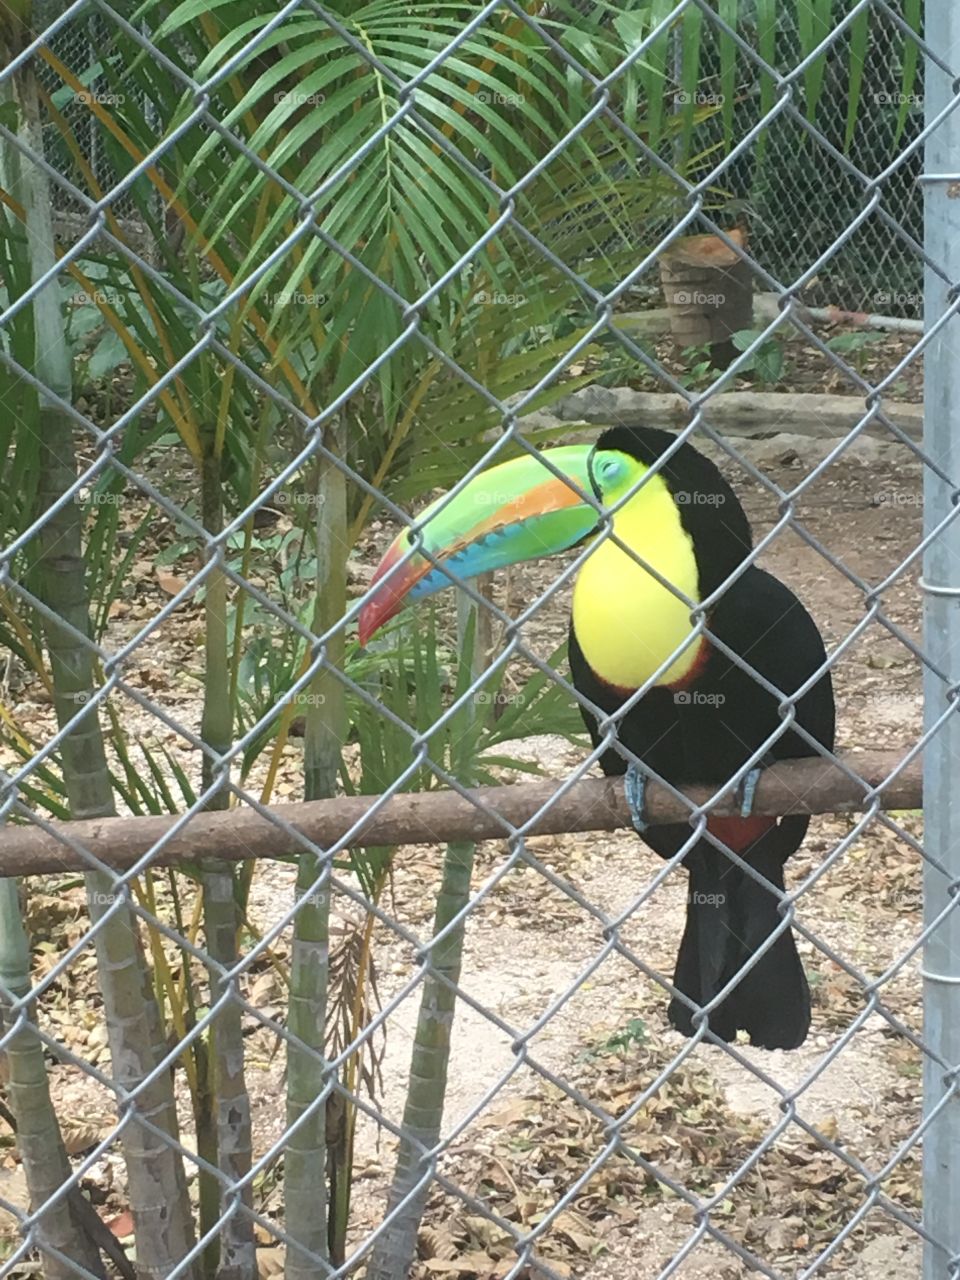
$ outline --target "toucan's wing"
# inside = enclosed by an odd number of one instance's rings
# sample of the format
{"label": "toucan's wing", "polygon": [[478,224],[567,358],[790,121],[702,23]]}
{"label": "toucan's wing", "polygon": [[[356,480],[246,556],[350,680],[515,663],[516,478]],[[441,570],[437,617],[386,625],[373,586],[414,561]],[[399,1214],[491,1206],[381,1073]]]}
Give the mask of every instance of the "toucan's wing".
{"label": "toucan's wing", "polygon": [[[752,566],[722,597],[710,620],[710,631],[768,682],[789,697],[802,688],[827,660],[823,640],[813,619],[792,591],[769,573]],[[780,724],[778,701],[752,675],[728,660],[712,677],[717,690],[729,692],[721,707],[723,717],[747,730],[773,712],[773,725]],[[830,675],[826,672],[795,704],[796,721],[820,744],[832,751],[835,733],[835,709]],[[777,759],[816,754],[816,748],[793,732],[784,735],[771,746],[770,754]]]}

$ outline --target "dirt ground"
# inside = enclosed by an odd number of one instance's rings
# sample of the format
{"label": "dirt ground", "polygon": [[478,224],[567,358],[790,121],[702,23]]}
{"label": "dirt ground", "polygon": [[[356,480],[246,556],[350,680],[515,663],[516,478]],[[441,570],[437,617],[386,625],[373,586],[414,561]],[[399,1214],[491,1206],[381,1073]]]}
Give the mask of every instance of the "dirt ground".
{"label": "dirt ground", "polygon": [[[865,987],[890,971],[920,932],[920,858],[903,836],[874,821],[833,861],[855,819],[816,819],[787,872],[794,887],[831,861],[800,901],[801,946],[814,994],[813,1028],[807,1044],[792,1053],[689,1044],[667,1026],[665,992],[622,952],[669,977],[683,925],[686,877],[676,874],[638,903],[662,863],[630,833],[531,838],[528,852],[554,874],[551,882],[491,841],[478,849],[462,987],[492,1018],[462,1003],[455,1022],[445,1129],[454,1135],[440,1166],[464,1196],[434,1192],[427,1207],[417,1276],[505,1277],[517,1263],[513,1239],[537,1231],[536,1255],[555,1277],[644,1280],[667,1274],[728,1280],[755,1272],[723,1239],[760,1261],[767,1276],[840,1275],[855,1280],[919,1275],[919,1237],[899,1219],[919,1216],[919,1156],[910,1140],[920,1120],[920,1052],[877,1011],[849,1030],[868,1003]],[[852,447],[789,504],[799,527],[779,533],[760,561],[792,587],[813,613],[831,651],[865,619],[865,591],[888,577],[918,543],[921,522],[920,468],[905,448],[868,441]],[[916,643],[920,637],[920,600],[915,566],[889,584],[878,611],[834,669],[841,750],[907,749],[920,733],[921,707],[919,663],[888,623]],[[195,729],[198,618],[194,611],[152,639],[133,678],[171,714]],[[103,1067],[107,1052],[87,950],[42,1009],[47,1026],[83,1057]],[[437,847],[400,850],[385,906],[394,918],[426,940],[441,867]],[[358,1128],[352,1238],[356,1245],[379,1221],[394,1158],[393,1141],[364,1118]],[[282,1058],[273,1036],[252,1028],[246,1044],[256,1146],[261,1151],[283,1131]],[[84,926],[81,888],[51,877],[31,907],[39,973]],[[387,1022],[379,1106],[394,1124],[400,1121],[417,1005],[417,992],[394,1008]],[[76,1067],[60,1064],[52,1072],[57,1109],[78,1132],[76,1153],[109,1123],[108,1099]],[[788,496],[830,446],[781,436],[737,445]],[[250,916],[261,931],[283,916],[293,899],[293,868],[263,862],[254,879]],[[918,960],[913,957],[878,989],[881,1006],[915,1034],[922,1030]],[[382,927],[375,941],[381,1002],[386,1006],[416,968],[412,948]],[[777,525],[780,496],[763,490],[740,466],[724,463],[760,539]],[[582,747],[544,736],[509,748],[559,778],[582,758]],[[547,605],[530,630],[530,644],[545,658],[566,633],[567,599]],[[554,564],[515,569],[502,587],[507,603],[527,603],[557,572]],[[88,1178],[101,1204],[122,1208],[122,1164],[113,1153]],[[272,1016],[282,1016],[282,998],[268,967],[250,974],[249,995]],[[301,794],[302,754],[295,741],[287,748],[276,794],[293,800]],[[21,691],[25,718],[39,737],[53,724],[49,707],[30,685]],[[185,745],[140,712],[142,729],[181,753]],[[268,1215],[279,1207],[279,1191],[267,1179],[257,1192]],[[892,827],[920,836],[919,814],[892,814]],[[0,1148],[0,1197],[17,1172]],[[679,1188],[712,1204],[702,1222]],[[617,920],[621,952],[608,946],[603,922]],[[191,1137],[183,1078],[177,1083],[186,1142]],[[383,527],[367,558],[372,564],[391,531]],[[347,923],[357,912],[340,901],[334,916]],[[843,571],[822,558],[816,542],[828,547]],[[117,617],[117,639],[135,621]]]}

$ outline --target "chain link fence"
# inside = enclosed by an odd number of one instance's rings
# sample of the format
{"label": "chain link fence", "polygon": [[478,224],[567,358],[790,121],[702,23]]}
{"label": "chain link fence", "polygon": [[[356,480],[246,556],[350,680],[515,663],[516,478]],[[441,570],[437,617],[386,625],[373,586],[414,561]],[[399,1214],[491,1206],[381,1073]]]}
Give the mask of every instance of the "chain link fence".
{"label": "chain link fence", "polygon": [[[414,39],[398,5],[358,15],[312,3],[243,13],[229,30],[185,6],[162,17],[76,3],[13,48],[0,80],[20,115],[2,115],[6,224],[3,311],[8,507],[0,584],[10,655],[4,681],[3,872],[41,877],[4,882],[0,963],[8,1138],[0,1152],[0,1275],[345,1276],[459,1275],[481,1277],[827,1275],[960,1274],[955,1205],[958,1038],[952,819],[956,467],[953,433],[955,346],[960,28],[949,0],[927,5],[926,36],[883,0],[847,7],[826,26],[825,116],[807,119],[795,29],[781,13],[775,67],[764,62],[734,10],[689,1],[648,11],[606,78],[550,6],[450,7],[418,67],[397,70]],[[754,521],[756,558],[797,588],[826,639],[826,656],[803,690],[775,690],[782,722],[710,796],[682,800],[691,832],[662,864],[621,821],[578,836],[550,819],[609,750],[642,765],[618,736],[637,691],[616,712],[600,712],[560,658],[573,582],[595,543],[483,586],[443,568],[475,613],[439,601],[434,623],[359,650],[352,627],[377,592],[372,570],[394,535],[411,529],[406,557],[431,549],[414,508],[515,453],[530,455],[597,436],[580,399],[612,349],[686,404],[679,437],[716,460]],[[690,1039],[670,1029],[665,1010],[688,897],[683,861],[699,836],[730,857],[705,824],[796,719],[801,696],[827,670],[837,685],[841,750],[810,740],[849,789],[790,861],[777,935],[794,928],[813,987],[813,1034],[801,1048],[768,1052],[710,1030],[721,997],[693,1011]],[[757,289],[779,293],[780,315],[699,392],[619,328],[616,310],[682,236],[706,232],[735,247],[710,203],[722,187],[753,216],[744,259]],[[735,141],[693,176],[676,173],[615,95],[682,14],[701,14],[709,94],[711,40],[734,38],[741,85],[768,73],[777,89],[768,110],[745,91],[734,115]],[[152,103],[162,81],[175,92],[175,112],[123,114],[113,159],[92,181],[25,126],[19,77],[83,17],[125,43],[129,81]],[[798,330],[856,406],[854,428],[786,448],[764,438],[791,427],[789,392],[755,440],[712,424],[732,377],[785,329]],[[566,155],[554,192],[566,195],[596,123],[617,163],[629,154],[655,198],[642,212],[644,252],[615,257],[598,194],[578,205],[609,273],[584,248],[568,261],[569,213],[561,200],[533,196]],[[477,159],[501,122],[463,102],[498,94],[490,68],[528,62],[580,87],[586,107],[570,127],[553,135],[542,117],[509,182],[501,158]],[[927,333],[866,369],[811,326],[801,298],[914,317],[925,266]],[[416,252],[368,260],[371,233],[347,237],[344,209],[389,207],[379,170],[416,153],[425,163],[390,243]],[[28,175],[49,170],[82,217],[54,258],[14,233],[42,205]],[[429,807],[412,837],[386,823],[390,805],[414,789],[452,792],[475,809],[484,844]],[[852,24],[861,12],[875,25],[853,148],[844,148]],[[923,362],[935,418],[921,443],[890,408],[891,390]],[[83,377],[76,396],[55,364],[48,298],[91,285],[66,305]],[[560,785],[511,818],[475,783],[514,784],[535,768]],[[342,153],[308,124],[352,95],[364,128]],[[492,256],[466,343],[444,297]],[[926,63],[902,128],[877,95],[903,93],[893,45]],[[319,840],[293,801],[346,792],[337,836]],[[351,356],[316,392],[309,356],[340,344]],[[149,254],[110,219],[126,201],[148,219]],[[563,293],[554,324],[533,308],[543,263]],[[325,81],[336,59],[373,72],[374,92]],[[460,250],[458,216],[476,205],[488,227]],[[907,787],[925,751],[926,831]],[[694,636],[710,637],[719,592],[694,608]],[[601,724],[592,750],[570,717],[583,705]],[[397,409],[398,432],[368,458],[378,421]],[[196,667],[206,645],[205,694],[174,672]],[[533,113],[519,86],[514,103],[487,97],[484,108]],[[481,357],[488,330],[507,334],[494,362]],[[606,545],[617,503],[597,492]],[[94,305],[107,325],[94,339],[79,310]],[[294,101],[275,149],[269,115]],[[379,814],[382,846],[354,852]],[[231,395],[250,435],[225,429]],[[301,39],[324,40],[307,76]],[[453,172],[472,187],[461,206],[450,192]],[[112,811],[142,824],[113,837]],[[24,321],[51,339],[24,348]],[[628,427],[653,410],[630,400]],[[677,215],[663,223],[660,181]],[[426,360],[402,383],[411,350]]]}
{"label": "chain link fence", "polygon": [[[921,151],[913,147],[923,126],[922,66],[909,84],[904,81],[904,55],[909,47],[898,24],[904,12],[894,6],[869,13],[869,41],[862,56],[863,99],[848,137],[849,76],[852,56],[850,27],[837,35],[825,63],[816,123],[824,139],[837,154],[828,159],[823,147],[814,145],[802,124],[788,114],[772,122],[763,153],[754,148],[742,153],[724,172],[723,185],[741,203],[751,229],[751,252],[777,279],[795,279],[830,250],[822,269],[808,284],[803,298],[814,306],[837,306],[844,310],[918,318],[922,311],[922,268],[911,242],[922,242],[923,199],[917,182],[921,167]],[[863,184],[856,173],[875,175],[886,171],[903,153],[907,157],[883,183],[883,207],[910,240],[894,235],[881,218],[868,219],[846,240],[844,234],[862,207]],[[793,12],[779,9],[774,64],[785,75],[802,62],[804,51]],[[737,136],[746,134],[754,117],[757,73],[750,57],[744,52],[737,58],[738,109]],[[708,27],[706,63],[715,73],[702,89],[706,101],[720,93],[717,29]],[[717,142],[724,140],[718,116],[710,123]],[[746,15],[755,33],[757,12]]]}
{"label": "chain link fence", "polygon": [[[78,76],[88,92],[108,106],[111,102],[111,89],[103,74],[101,59],[109,43],[110,29],[108,22],[94,10],[80,10],[72,20],[61,24],[50,45],[52,54]],[[63,109],[85,157],[101,186],[107,190],[116,183],[118,177],[83,101],[65,89],[62,78],[53,67],[44,64],[38,70],[45,87],[52,97],[55,107]],[[73,159],[64,147],[56,126],[46,128],[45,151],[57,171],[76,180]],[[63,240],[69,238],[69,229],[75,229],[79,222],[70,220],[70,215],[82,215],[84,207],[71,197],[70,188],[56,187],[53,194]],[[38,5],[36,12],[36,26],[40,30],[57,16],[57,5]],[[128,218],[135,212],[132,203],[121,196],[114,206],[119,217]]]}

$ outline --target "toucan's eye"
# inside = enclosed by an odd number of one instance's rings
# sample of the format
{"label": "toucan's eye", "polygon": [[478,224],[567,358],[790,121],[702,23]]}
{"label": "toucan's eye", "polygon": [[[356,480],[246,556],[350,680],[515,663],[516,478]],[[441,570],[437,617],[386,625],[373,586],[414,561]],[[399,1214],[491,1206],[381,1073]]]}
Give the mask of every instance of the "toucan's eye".
{"label": "toucan's eye", "polygon": [[598,477],[601,483],[608,484],[616,480],[620,475],[622,471],[622,463],[619,459],[610,457],[601,461],[598,468]]}

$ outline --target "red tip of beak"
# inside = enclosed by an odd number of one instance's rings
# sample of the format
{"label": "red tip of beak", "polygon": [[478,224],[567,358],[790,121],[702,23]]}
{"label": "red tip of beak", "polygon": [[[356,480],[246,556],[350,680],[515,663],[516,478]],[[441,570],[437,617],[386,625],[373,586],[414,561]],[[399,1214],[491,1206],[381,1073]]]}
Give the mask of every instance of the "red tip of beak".
{"label": "red tip of beak", "polygon": [[387,608],[379,598],[375,598],[363,606],[358,619],[358,637],[361,647],[365,647],[376,631],[392,617],[398,609]]}
{"label": "red tip of beak", "polygon": [[401,610],[406,596],[415,584],[431,567],[430,563],[417,556],[413,556],[391,574],[390,572],[408,550],[401,535],[393,544],[382,559],[371,581],[370,589],[373,593],[362,608],[358,620],[358,637],[361,647],[365,647],[376,631]]}

